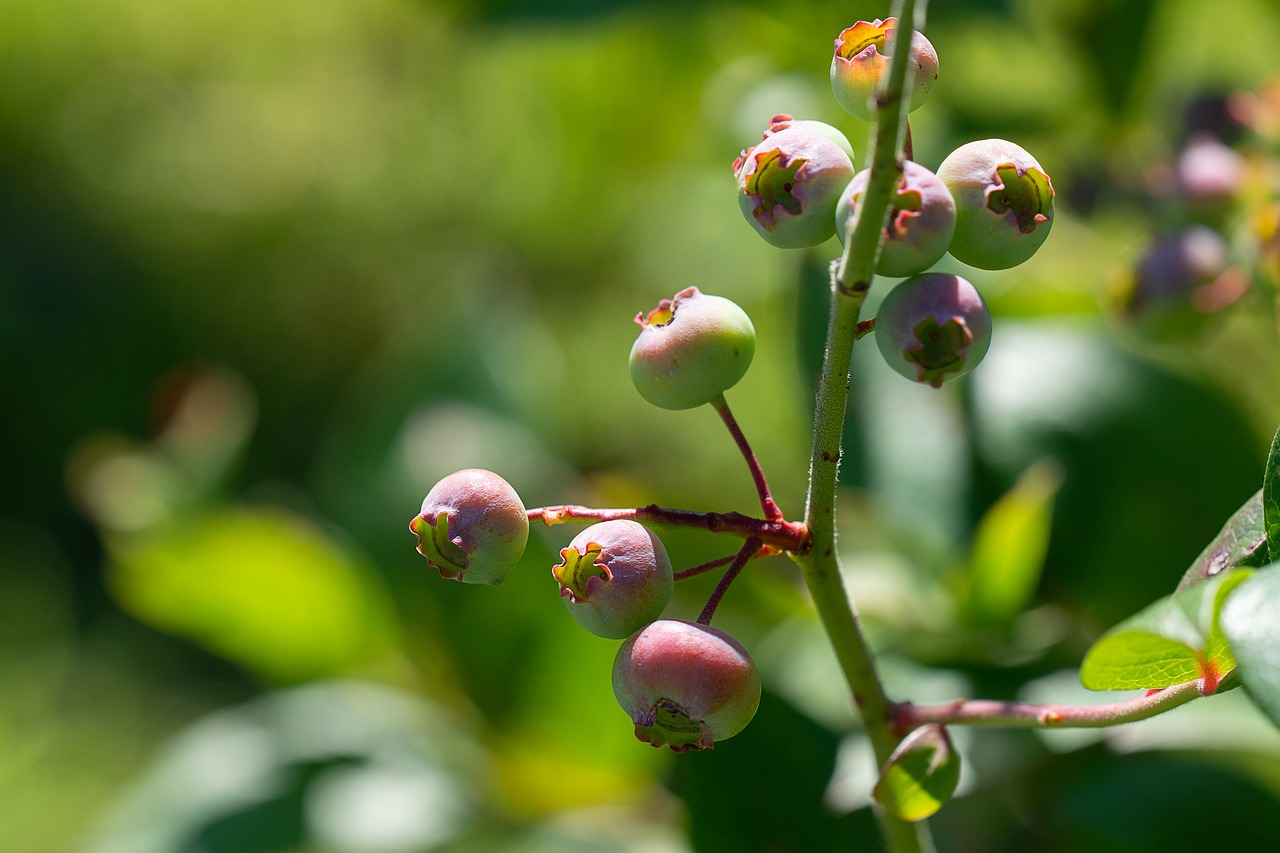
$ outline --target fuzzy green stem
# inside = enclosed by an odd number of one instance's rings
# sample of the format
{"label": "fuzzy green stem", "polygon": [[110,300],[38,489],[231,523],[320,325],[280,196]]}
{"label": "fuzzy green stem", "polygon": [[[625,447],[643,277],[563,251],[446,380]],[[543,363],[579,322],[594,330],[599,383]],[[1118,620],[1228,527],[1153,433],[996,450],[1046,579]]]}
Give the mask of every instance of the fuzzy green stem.
{"label": "fuzzy green stem", "polygon": [[[887,698],[849,593],[845,589],[836,552],[835,497],[849,387],[849,369],[863,302],[871,284],[875,260],[891,208],[890,203],[902,172],[901,139],[907,106],[905,97],[912,30],[921,28],[926,0],[897,0],[895,16],[899,24],[895,32],[888,75],[878,99],[877,125],[872,144],[871,170],[863,204],[851,224],[843,256],[833,265],[831,307],[825,356],[817,394],[806,520],[814,544],[806,554],[792,555],[801,568],[814,603],[834,649],[879,764],[884,766],[899,738],[893,726],[895,705]],[[921,850],[928,844],[924,829],[879,812],[887,847],[896,853]]]}

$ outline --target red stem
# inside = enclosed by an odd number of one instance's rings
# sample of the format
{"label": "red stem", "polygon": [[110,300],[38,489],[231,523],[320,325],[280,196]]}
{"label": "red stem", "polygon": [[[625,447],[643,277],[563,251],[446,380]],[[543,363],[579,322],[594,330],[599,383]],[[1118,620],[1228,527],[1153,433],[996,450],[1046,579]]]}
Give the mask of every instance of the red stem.
{"label": "red stem", "polygon": [[759,538],[753,537],[747,540],[734,558],[732,563],[717,585],[697,619],[697,623],[704,625],[710,625],[711,620],[721,600],[730,586],[748,562],[762,547],[762,543]]}
{"label": "red stem", "polygon": [[689,568],[674,572],[673,577],[675,581],[679,581],[694,577],[716,568],[732,562],[736,559],[736,554],[712,560]]}
{"label": "red stem", "polygon": [[535,508],[527,510],[530,521],[541,521],[548,525],[627,519],[669,527],[687,527],[757,539],[762,543],[781,552],[806,553],[811,546],[811,537],[804,523],[754,518],[737,513],[699,512],[661,507],[655,504],[635,508],[594,508],[576,505],[560,505]]}
{"label": "red stem", "polygon": [[731,411],[724,397],[722,393],[710,402],[725,424],[736,443],[748,466],[756,488],[765,518],[769,520],[782,520],[784,515],[773,499],[765,476],[759,462]]}

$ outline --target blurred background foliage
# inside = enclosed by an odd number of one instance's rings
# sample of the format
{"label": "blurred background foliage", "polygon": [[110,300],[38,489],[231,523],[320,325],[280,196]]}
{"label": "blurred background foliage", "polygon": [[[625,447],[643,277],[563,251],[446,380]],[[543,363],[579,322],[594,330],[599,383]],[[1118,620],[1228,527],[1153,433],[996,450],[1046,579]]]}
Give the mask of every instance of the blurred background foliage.
{"label": "blurred background foliage", "polygon": [[[761,337],[753,370],[729,396],[789,516],[802,514],[813,376],[821,357],[826,262],[838,247],[783,253],[761,243],[735,210],[729,164],[778,111],[839,124],[865,152],[867,129],[840,113],[826,87],[831,42],[845,25],[888,14],[884,2],[573,2],[0,0],[0,471],[0,832],[5,850],[110,853],[846,850],[873,844],[870,758],[794,569],[782,558],[752,566],[716,616],[758,656],[767,690],[756,722],[713,752],[675,757],[637,743],[608,686],[615,644],[585,634],[565,615],[547,570],[572,531],[540,528],[510,581],[492,590],[441,582],[414,551],[407,523],[430,484],[453,469],[481,465],[503,473],[531,506],[562,502],[752,511],[754,490],[713,412],[670,413],[644,406],[625,375],[635,313],[691,284],[741,303]],[[1080,655],[1105,628],[1171,589],[1208,538],[1255,489],[1280,406],[1275,287],[1280,268],[1276,210],[1280,12],[1266,0],[1058,0],[934,3],[928,29],[943,70],[931,103],[913,116],[917,158],[930,167],[967,139],[1006,135],[1038,155],[1058,187],[1055,233],[1032,263],[1008,272],[969,271],[997,317],[991,355],[971,376],[939,392],[910,386],[860,349],[841,503],[847,570],[895,696],[923,701],[967,695],[1073,701]],[[1265,849],[1280,802],[1280,737],[1234,692],[1114,733],[956,732],[966,763],[960,796],[933,821],[942,851]],[[1184,257],[1143,261],[1158,237],[1178,241],[1190,225],[1218,234],[1221,257],[1189,285]],[[664,536],[678,568],[732,552],[724,540],[677,531]],[[683,583],[670,613],[692,618],[715,580]],[[1188,164],[1185,145],[1208,139],[1218,160]]]}

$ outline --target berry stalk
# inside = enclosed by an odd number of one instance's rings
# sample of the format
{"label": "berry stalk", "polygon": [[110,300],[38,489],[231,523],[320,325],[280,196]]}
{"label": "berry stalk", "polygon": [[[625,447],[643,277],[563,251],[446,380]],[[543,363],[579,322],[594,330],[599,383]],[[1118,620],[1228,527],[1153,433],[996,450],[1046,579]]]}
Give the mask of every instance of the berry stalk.
{"label": "berry stalk", "polygon": [[731,411],[722,393],[710,402],[725,424],[736,443],[748,466],[759,496],[762,509],[766,519],[773,521],[784,519],[784,515],[772,497],[765,475],[759,461]]}
{"label": "berry stalk", "polygon": [[624,519],[668,527],[686,527],[739,536],[743,538],[758,538],[764,545],[780,551],[803,553],[811,547],[809,533],[804,524],[779,519],[773,520],[756,518],[733,512],[728,513],[706,512],[667,508],[652,504],[635,508],[596,508],[577,505],[557,505],[533,508],[527,511],[529,522],[540,521],[549,526],[567,523],[592,523],[602,521]]}
{"label": "berry stalk", "polygon": [[[895,33],[889,73],[877,98],[877,122],[872,144],[871,171],[862,208],[851,224],[843,255],[832,266],[832,296],[825,357],[817,395],[806,520],[814,545],[806,555],[792,555],[801,568],[816,607],[832,643],[879,764],[885,764],[900,738],[892,726],[894,706],[886,695],[852,601],[844,586],[835,546],[835,497],[849,387],[849,369],[863,302],[873,280],[873,270],[894,192],[902,176],[901,139],[908,105],[904,96],[912,34],[923,22],[926,0],[897,0],[894,13],[900,24]],[[899,853],[922,850],[922,834],[915,825],[879,813],[888,848]]]}

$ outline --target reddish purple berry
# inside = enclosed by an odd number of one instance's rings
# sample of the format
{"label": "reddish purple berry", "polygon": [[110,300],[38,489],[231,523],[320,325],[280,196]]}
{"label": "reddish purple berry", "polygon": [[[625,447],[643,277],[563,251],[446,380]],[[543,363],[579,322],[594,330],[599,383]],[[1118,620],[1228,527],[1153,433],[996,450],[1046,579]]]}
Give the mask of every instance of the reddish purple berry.
{"label": "reddish purple berry", "polygon": [[674,586],[672,567],[664,547],[658,537],[641,524],[628,520],[611,520],[583,529],[561,553],[561,562],[552,571],[568,610],[583,627],[597,636],[615,639],[625,638],[641,627],[659,618],[672,597]]}
{"label": "reddish purple berry", "polygon": [[[860,21],[841,32],[836,40],[830,75],[834,95],[842,108],[852,115],[865,121],[876,121],[874,97],[881,78],[887,73],[897,19],[892,17],[871,22]],[[938,77],[938,57],[931,43],[919,31],[912,34],[910,62],[912,81],[909,97],[909,110],[915,110],[925,102]]]}
{"label": "reddish purple berry", "polygon": [[898,284],[887,295],[876,318],[875,335],[879,349],[890,366],[908,378],[938,388],[946,381],[967,373],[984,357],[990,343],[991,321],[986,305],[973,285],[959,276],[941,273],[931,273],[914,277]]}
{"label": "reddish purple berry", "polygon": [[[905,161],[902,179],[893,198],[889,221],[883,231],[883,244],[875,268],[877,274],[892,277],[904,277],[920,273],[941,259],[946,252],[955,230],[956,214],[955,204],[948,189],[934,173],[912,161]],[[836,208],[836,232],[842,243],[846,242],[849,225],[860,206],[869,181],[870,170],[864,170],[856,175],[842,194]]]}
{"label": "reddish purple berry", "polygon": [[753,718],[761,697],[760,677],[752,659],[740,642],[716,628],[682,620],[660,620],[642,628],[625,641],[616,656],[613,669],[613,686],[616,699],[633,720],[636,737],[657,747],[666,746],[677,752],[712,748],[713,744],[738,734]]}
{"label": "reddish purple berry", "polygon": [[635,319],[642,329],[630,352],[630,372],[634,385],[645,399],[662,408],[675,410],[691,408],[711,402],[741,379],[753,359],[755,347],[755,330],[748,316],[737,304],[725,298],[701,293],[695,286],[677,293],[671,300],[663,300],[648,315],[641,313]]}
{"label": "reddish purple berry", "polygon": [[956,229],[949,251],[958,260],[981,269],[1006,269],[1022,263],[1033,255],[1048,236],[1054,215],[1054,190],[1049,177],[1031,155],[1015,144],[1001,139],[986,139],[965,144],[953,151],[938,168],[937,175],[950,190],[956,205]]}
{"label": "reddish purple berry", "polygon": [[1227,244],[1217,232],[1205,226],[1193,226],[1161,238],[1154,243],[1140,259],[1121,297],[1121,307],[1127,320],[1149,338],[1168,341],[1184,339],[1199,332],[1209,317],[1239,300],[1250,289],[1247,277],[1238,269],[1231,266]]}
{"label": "reddish purple berry", "polygon": [[739,204],[745,218],[770,244],[783,248],[799,248],[818,245],[831,237],[834,232],[833,213],[839,195],[854,173],[851,145],[837,129],[811,121],[796,121],[785,115],[775,117],[762,142],[741,154],[734,164]]}
{"label": "reddish purple berry", "polygon": [[425,497],[420,514],[411,521],[410,528],[419,538],[417,549],[443,577],[470,583],[485,584],[500,584],[523,554],[528,539],[529,525],[527,512],[515,490],[497,474],[482,469],[467,469],[451,474],[435,484]]}

